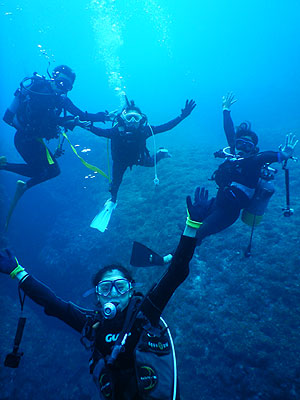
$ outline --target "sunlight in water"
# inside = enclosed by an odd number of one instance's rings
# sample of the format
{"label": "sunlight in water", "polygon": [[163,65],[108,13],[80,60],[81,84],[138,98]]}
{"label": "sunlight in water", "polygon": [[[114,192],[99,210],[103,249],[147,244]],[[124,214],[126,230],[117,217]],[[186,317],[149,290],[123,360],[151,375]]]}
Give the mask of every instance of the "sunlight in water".
{"label": "sunlight in water", "polygon": [[89,8],[92,10],[92,22],[97,44],[99,54],[103,59],[108,77],[109,84],[120,98],[121,105],[123,104],[126,88],[122,72],[122,63],[120,59],[120,50],[124,43],[123,36],[123,32],[132,18],[137,18],[142,14],[146,14],[151,21],[153,27],[157,33],[159,44],[165,46],[170,56],[171,54],[168,31],[170,24],[170,17],[159,3],[154,0],[127,0],[125,5],[124,1],[110,0],[91,0]]}

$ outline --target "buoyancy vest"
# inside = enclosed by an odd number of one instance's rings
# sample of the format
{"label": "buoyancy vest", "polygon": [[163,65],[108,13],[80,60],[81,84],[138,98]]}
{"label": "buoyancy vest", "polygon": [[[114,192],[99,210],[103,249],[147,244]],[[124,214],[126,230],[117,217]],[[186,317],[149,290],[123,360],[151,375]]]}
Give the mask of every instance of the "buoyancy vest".
{"label": "buoyancy vest", "polygon": [[255,188],[248,188],[247,186],[232,182],[232,178],[239,168],[239,160],[233,159],[226,159],[219,167],[217,171],[214,172],[213,177],[219,187],[222,188],[232,184],[244,192],[248,197],[250,201],[247,207],[243,210],[241,219],[246,224],[252,226],[258,225],[261,221],[271,198],[275,191],[274,186],[270,180],[274,179],[274,174],[278,171],[271,168],[266,164],[262,166],[259,179]]}
{"label": "buoyancy vest", "polygon": [[138,129],[134,131],[126,130],[125,126],[121,124],[118,124],[117,129],[115,135],[112,139],[111,143],[112,157],[114,161],[117,160],[125,162],[129,166],[136,165],[140,163],[145,157],[149,157],[149,151],[146,146],[146,141],[147,137],[144,126],[142,126]]}
{"label": "buoyancy vest", "polygon": [[159,328],[154,329],[150,326],[145,328],[135,349],[135,366],[138,389],[141,399],[162,400],[169,400],[176,397],[177,374],[176,369],[176,364],[172,340],[166,328],[162,324],[162,319]]}
{"label": "buoyancy vest", "polygon": [[223,188],[231,184],[233,176],[238,168],[239,167],[238,160],[234,159],[227,158],[218,168],[213,174],[212,179],[216,181],[217,185],[221,188]]}
{"label": "buoyancy vest", "polygon": [[[171,335],[169,329],[161,317],[161,319],[158,327],[153,327],[145,316],[139,311],[134,319],[139,323],[133,326],[139,325],[141,332],[138,341],[133,351],[134,368],[122,369],[116,368],[114,364],[109,362],[110,356],[103,357],[95,348],[93,354],[90,364],[90,371],[93,375],[93,379],[97,387],[99,393],[100,399],[104,400],[136,399],[145,400],[171,400],[176,397],[177,375],[175,353]],[[122,390],[122,395],[117,391],[120,386],[126,386],[126,394]],[[116,342],[111,354],[111,356],[117,348],[120,345]],[[141,302],[141,298],[134,299],[138,307]]]}

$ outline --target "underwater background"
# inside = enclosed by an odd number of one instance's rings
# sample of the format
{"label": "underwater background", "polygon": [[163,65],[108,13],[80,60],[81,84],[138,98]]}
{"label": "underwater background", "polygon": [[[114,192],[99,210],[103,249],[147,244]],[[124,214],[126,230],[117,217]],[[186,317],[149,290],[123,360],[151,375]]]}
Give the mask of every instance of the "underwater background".
{"label": "underwater background", "polygon": [[[102,234],[88,226],[109,196],[107,180],[85,168],[66,142],[64,156],[58,160],[62,172],[59,176],[29,190],[19,202],[7,232],[3,233],[5,219],[19,175],[0,171],[0,246],[11,248],[26,269],[53,289],[58,296],[86,307],[93,307],[93,296],[84,298],[82,293],[91,288],[91,277],[102,265],[118,261],[128,267],[133,240],[140,241],[163,255],[172,251],[177,244],[185,222],[185,198],[198,185],[205,185],[213,196],[217,192],[215,183],[208,180],[219,164],[212,154],[226,145],[222,122],[222,96],[233,90],[239,101],[232,106],[232,117],[236,125],[245,120],[251,121],[253,130],[260,136],[260,150],[276,150],[290,131],[300,137],[299,99],[300,95],[300,3],[296,0],[209,1],[131,0],[76,0],[72,2],[25,0],[3,0],[0,5],[1,90],[0,115],[5,113],[21,80],[35,71],[44,76],[57,65],[66,64],[76,71],[77,78],[69,96],[79,108],[93,112],[118,109],[124,92],[146,113],[151,124],[158,125],[179,115],[187,99],[194,99],[198,105],[191,115],[172,131],[156,136],[156,145],[168,148],[173,157],[158,163],[159,186],[154,186],[154,169],[134,167],[126,172],[108,230]],[[206,239],[196,251],[190,266],[190,275],[173,296],[163,315],[169,324],[175,341],[182,399],[217,400],[289,400],[300,399],[300,282],[299,278],[300,260],[300,165],[289,160],[291,203],[296,213],[287,219],[281,213],[285,203],[284,174],[279,164],[274,183],[276,190],[261,224],[255,229],[252,256],[246,259],[243,254],[249,240],[250,229],[240,221],[225,231]],[[16,282],[1,275],[0,280],[0,400],[33,400],[37,399],[96,400],[97,393],[88,371],[88,354],[80,344],[79,335],[59,321],[44,315],[43,311],[28,298],[25,303],[26,324],[21,349],[24,353],[18,369],[4,368],[4,357],[12,348],[20,308]],[[107,141],[77,127],[68,137],[87,161],[107,171]],[[22,162],[14,146],[14,129],[1,121],[0,155],[5,155],[12,162]],[[165,269],[154,267],[147,269],[131,269],[145,293]],[[52,140],[48,145],[53,151],[57,144]],[[153,152],[152,138],[147,147]]]}

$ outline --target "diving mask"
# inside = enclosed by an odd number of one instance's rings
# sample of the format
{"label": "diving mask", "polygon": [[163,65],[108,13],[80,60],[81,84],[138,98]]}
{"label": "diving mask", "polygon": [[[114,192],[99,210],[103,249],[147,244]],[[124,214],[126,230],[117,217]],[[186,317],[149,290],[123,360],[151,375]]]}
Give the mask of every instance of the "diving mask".
{"label": "diving mask", "polygon": [[123,120],[126,126],[137,128],[138,128],[139,125],[143,117],[140,113],[136,112],[137,111],[129,110],[130,111],[123,110],[122,114],[121,112],[121,117]]}
{"label": "diving mask", "polygon": [[252,141],[242,138],[237,138],[236,141],[235,146],[237,150],[242,151],[246,153],[249,153],[253,151],[255,147],[255,145]]}
{"label": "diving mask", "polygon": [[119,295],[123,295],[128,292],[129,292],[132,287],[132,283],[123,277],[122,279],[110,280],[104,280],[99,282],[96,287],[96,293],[101,296],[106,297],[110,295],[112,291],[113,286],[118,294]]}

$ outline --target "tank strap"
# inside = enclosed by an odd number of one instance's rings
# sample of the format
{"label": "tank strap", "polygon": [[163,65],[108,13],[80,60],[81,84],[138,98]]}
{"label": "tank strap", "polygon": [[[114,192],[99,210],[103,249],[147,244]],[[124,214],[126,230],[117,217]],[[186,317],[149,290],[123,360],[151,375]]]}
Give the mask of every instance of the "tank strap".
{"label": "tank strap", "polygon": [[43,139],[41,138],[37,138],[38,141],[44,145],[46,153],[46,155],[49,165],[53,165],[55,163],[51,155],[49,150],[46,145]]}
{"label": "tank strap", "polygon": [[74,146],[73,146],[65,132],[61,133],[68,142],[69,143],[72,150],[79,159],[84,166],[93,171],[98,173],[103,176],[107,179],[109,180],[109,176],[107,174],[97,167],[85,161],[77,152]]}

